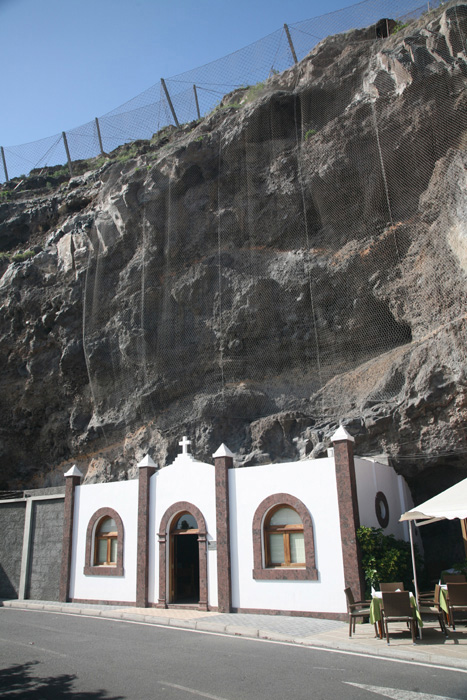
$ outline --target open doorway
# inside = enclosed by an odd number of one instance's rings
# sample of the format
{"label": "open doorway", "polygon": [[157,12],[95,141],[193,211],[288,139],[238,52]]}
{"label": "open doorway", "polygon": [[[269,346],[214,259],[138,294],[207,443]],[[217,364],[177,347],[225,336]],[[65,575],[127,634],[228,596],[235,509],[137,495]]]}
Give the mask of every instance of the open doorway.
{"label": "open doorway", "polygon": [[199,562],[198,525],[194,516],[185,511],[174,518],[170,536],[170,579],[170,602],[180,604],[198,604],[200,598],[199,575]]}

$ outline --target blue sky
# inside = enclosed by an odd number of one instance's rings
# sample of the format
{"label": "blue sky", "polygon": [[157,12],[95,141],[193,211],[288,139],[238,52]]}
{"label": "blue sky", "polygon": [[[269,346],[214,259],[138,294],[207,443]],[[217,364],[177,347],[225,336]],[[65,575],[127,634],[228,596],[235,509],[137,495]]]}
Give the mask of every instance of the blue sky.
{"label": "blue sky", "polygon": [[234,0],[173,0],[167,3],[160,0],[0,0],[0,51],[2,70],[1,87],[0,144],[7,147],[30,142],[71,129],[109,112],[159,81],[160,77],[171,77],[236,51],[282,27],[285,21],[290,24],[355,4],[348,0]]}

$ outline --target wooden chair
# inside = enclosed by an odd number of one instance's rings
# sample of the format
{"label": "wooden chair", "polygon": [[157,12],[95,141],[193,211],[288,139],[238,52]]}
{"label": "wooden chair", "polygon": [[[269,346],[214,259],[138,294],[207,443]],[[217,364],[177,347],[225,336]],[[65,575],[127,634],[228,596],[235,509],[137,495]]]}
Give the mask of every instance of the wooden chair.
{"label": "wooden chair", "polygon": [[463,582],[459,583],[447,583],[448,596],[447,603],[449,611],[449,616],[453,630],[455,630],[454,612],[462,611],[467,612],[467,582]]}
{"label": "wooden chair", "polygon": [[445,584],[452,583],[463,583],[467,582],[467,580],[465,574],[459,574],[447,573],[443,575],[444,582]]}
{"label": "wooden chair", "polygon": [[349,637],[352,637],[352,628],[355,633],[356,618],[360,617],[362,618],[370,616],[370,608],[371,600],[355,601],[351,588],[344,589],[347,601],[347,605],[349,617]]}
{"label": "wooden chair", "polygon": [[407,591],[393,592],[382,592],[383,605],[383,621],[388,645],[389,643],[389,631],[388,624],[394,622],[405,622],[410,626],[412,634],[412,640],[415,645],[416,629],[416,622],[410,600],[410,593]]}
{"label": "wooden chair", "polygon": [[440,585],[435,586],[434,596],[433,600],[422,599],[419,594],[419,610],[420,614],[430,615],[436,615],[442,632],[447,636],[447,629],[446,631],[444,612],[441,608],[439,603],[440,591]]}
{"label": "wooden chair", "polygon": [[405,591],[403,582],[392,582],[390,583],[380,583],[380,591],[383,592],[394,592],[398,590],[401,591]]}
{"label": "wooden chair", "polygon": [[[423,600],[424,604],[429,603],[433,604],[434,603],[435,595],[435,589],[433,586],[433,589],[424,591],[418,591],[418,598],[419,600]],[[412,580],[413,585],[415,590],[415,580]]]}

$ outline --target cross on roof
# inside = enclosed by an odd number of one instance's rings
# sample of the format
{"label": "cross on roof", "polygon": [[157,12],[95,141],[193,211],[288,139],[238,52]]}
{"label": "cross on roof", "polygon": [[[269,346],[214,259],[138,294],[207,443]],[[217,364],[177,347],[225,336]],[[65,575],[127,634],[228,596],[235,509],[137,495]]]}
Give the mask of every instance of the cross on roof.
{"label": "cross on roof", "polygon": [[188,445],[191,445],[191,441],[186,438],[188,437],[184,436],[183,435],[182,441],[179,442],[179,445],[182,446],[182,454],[189,454],[188,451]]}

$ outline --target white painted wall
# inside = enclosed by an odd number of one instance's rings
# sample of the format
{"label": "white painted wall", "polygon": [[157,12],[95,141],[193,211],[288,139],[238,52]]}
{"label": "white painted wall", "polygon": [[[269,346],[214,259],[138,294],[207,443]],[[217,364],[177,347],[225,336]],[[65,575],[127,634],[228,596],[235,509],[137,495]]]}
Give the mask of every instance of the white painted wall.
{"label": "white painted wall", "polygon": [[[346,611],[344,576],[334,460],[332,456],[321,459],[268,465],[229,470],[232,577],[232,603],[235,608],[310,611],[328,613],[341,613]],[[76,487],[70,593],[71,598],[95,600],[136,601],[136,571],[138,480]],[[317,581],[273,581],[253,579],[253,553],[252,524],[256,509],[267,496],[284,492],[301,499],[311,514],[314,529]],[[163,515],[176,501],[189,501],[202,512],[206,521],[209,541],[216,540],[215,469],[213,465],[197,462],[188,455],[179,455],[173,464],[156,472],[150,479],[149,539],[149,602],[157,602],[159,595],[159,545],[157,535]],[[361,525],[379,527],[374,506],[376,493],[382,490],[389,502],[390,520],[386,532],[408,540],[408,529],[398,522],[400,515],[413,506],[407,483],[390,467],[370,460],[355,457],[355,464]],[[93,514],[102,507],[110,507],[118,512],[124,524],[124,577],[84,576],[87,525]],[[217,551],[208,549],[208,601],[210,606],[217,606]]]}
{"label": "white painted wall", "polygon": [[[148,592],[149,602],[157,602],[159,595],[159,547],[157,534],[159,531],[161,519],[168,508],[178,501],[187,501],[196,506],[202,513],[206,521],[208,540],[216,540],[215,481],[215,469],[213,465],[194,461],[188,456],[178,455],[174,463],[158,471],[150,479],[150,504],[149,570]],[[208,604],[217,607],[217,551],[208,549]],[[167,567],[169,564],[169,541],[167,537]],[[167,578],[167,591],[168,589],[168,572],[166,572]]]}
{"label": "white painted wall", "polygon": [[398,521],[401,514],[412,507],[412,499],[407,485],[403,477],[399,476],[392,467],[377,462],[371,459],[366,459],[355,457],[355,466],[357,486],[357,494],[361,526],[380,528],[381,527],[377,519],[375,507],[375,500],[377,492],[381,491],[386,497],[389,507],[389,524],[384,530],[384,534],[393,534],[396,538],[408,541],[409,537],[408,528]]}
{"label": "white painted wall", "polygon": [[[229,470],[231,530],[232,590],[232,603],[235,608],[286,610],[341,613],[346,611],[344,578],[334,459],[321,459],[261,466]],[[252,524],[257,506],[268,496],[282,491],[300,499],[308,509],[312,518],[314,530],[316,566],[318,571],[318,581],[283,581],[253,580],[253,557]]]}
{"label": "white painted wall", "polygon": [[[70,582],[70,598],[132,602],[136,601],[136,567],[138,500],[138,479],[111,483],[84,485],[76,487],[75,494],[73,534],[73,547]],[[85,565],[86,534],[89,521],[95,512],[104,507],[113,508],[121,517],[124,529],[124,577],[104,576],[87,576],[82,572]]]}

